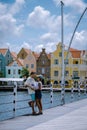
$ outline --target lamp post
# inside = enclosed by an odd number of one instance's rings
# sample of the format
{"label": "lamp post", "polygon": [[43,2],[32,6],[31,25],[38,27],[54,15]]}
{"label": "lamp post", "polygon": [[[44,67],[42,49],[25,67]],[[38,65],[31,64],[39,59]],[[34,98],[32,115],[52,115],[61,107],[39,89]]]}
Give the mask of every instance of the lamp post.
{"label": "lamp post", "polygon": [[63,26],[63,8],[64,4],[61,0],[61,40],[62,54],[62,71],[61,84],[61,103],[62,105],[65,104],[64,94],[65,92],[65,84],[64,75],[65,71],[64,68],[65,70],[64,65],[64,45],[63,40],[64,42],[63,31],[64,33]]}
{"label": "lamp post", "polygon": [[74,30],[72,36],[70,40],[68,49],[66,57],[66,60],[68,58],[69,50],[71,46],[75,33],[79,25],[82,18],[87,10],[87,7],[86,7],[78,21]]}

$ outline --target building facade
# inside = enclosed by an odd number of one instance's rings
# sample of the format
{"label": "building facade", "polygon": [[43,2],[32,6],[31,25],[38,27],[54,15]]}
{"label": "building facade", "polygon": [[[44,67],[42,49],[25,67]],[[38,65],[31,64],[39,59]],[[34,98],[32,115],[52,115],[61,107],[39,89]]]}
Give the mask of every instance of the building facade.
{"label": "building facade", "polygon": [[50,79],[50,54],[48,54],[46,53],[44,48],[43,47],[42,51],[39,56],[36,63],[37,65],[36,64],[37,72],[38,76],[40,74],[44,76],[45,77]]}
{"label": "building facade", "polygon": [[[67,58],[66,58],[68,51],[67,53],[67,49],[64,50],[64,56],[65,70],[65,74],[64,72],[65,78],[65,83],[66,83],[70,84],[72,80],[73,79],[77,78],[81,80],[82,80],[86,79],[84,78],[87,77],[87,51],[79,50],[75,50],[77,49],[70,48],[70,50]],[[60,42],[57,46],[56,50],[51,54],[51,79],[53,82],[54,83],[61,83],[62,71],[62,51],[61,44]]]}
{"label": "building facade", "polygon": [[4,78],[6,75],[6,66],[13,61],[13,59],[11,53],[9,49],[0,49],[0,70],[2,73]]}
{"label": "building facade", "polygon": [[32,51],[28,49],[24,48],[22,48],[18,54],[17,57],[18,59],[22,60],[23,66],[24,67],[28,69],[30,74],[32,71],[35,72],[36,72],[36,59]]}
{"label": "building facade", "polygon": [[6,78],[20,78],[21,74],[21,71],[23,66],[21,62],[17,59],[17,60],[14,61],[7,66],[6,67]]}

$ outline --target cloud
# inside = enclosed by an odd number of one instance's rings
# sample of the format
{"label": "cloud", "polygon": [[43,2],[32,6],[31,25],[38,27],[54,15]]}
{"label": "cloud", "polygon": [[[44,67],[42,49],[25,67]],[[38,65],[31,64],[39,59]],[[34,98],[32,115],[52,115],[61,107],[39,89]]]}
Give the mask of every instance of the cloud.
{"label": "cloud", "polygon": [[42,44],[37,44],[39,45],[35,46],[34,51],[38,52],[38,53],[42,51],[42,48],[44,48],[44,45]]}
{"label": "cloud", "polygon": [[[78,12],[82,12],[87,5],[84,1],[83,3],[83,0],[61,0],[63,1],[65,6],[70,7],[74,9],[75,13]],[[60,3],[60,0],[52,0],[56,3],[57,7]]]}
{"label": "cloud", "polygon": [[2,15],[6,13],[7,11],[7,5],[0,3],[0,15]]}
{"label": "cloud", "polygon": [[[24,25],[22,24],[18,26],[16,24],[17,22],[15,18],[10,14],[3,14],[5,15],[1,15],[0,18],[0,27],[1,25],[0,30],[0,36],[6,37],[8,37],[10,33],[11,36],[12,34],[15,35],[20,35],[22,28],[23,30]],[[0,38],[1,38],[2,37],[0,37]]]}
{"label": "cloud", "polygon": [[54,51],[56,48],[56,44],[59,44],[56,42],[48,42],[45,46],[47,52],[49,52],[49,53]]}
{"label": "cloud", "polygon": [[35,7],[33,12],[29,14],[27,21],[27,24],[33,27],[39,28],[37,27],[44,29],[52,31],[55,31],[57,26],[58,26],[59,23],[60,25],[60,17],[54,16],[55,15],[51,16],[51,14],[47,9],[46,11],[43,7],[39,6],[36,6],[38,7]]}
{"label": "cloud", "polygon": [[32,45],[29,43],[24,41],[20,48],[23,48],[32,49]]}
{"label": "cloud", "polygon": [[[60,16],[55,15],[51,15],[50,11],[46,10],[42,7],[40,6],[38,6],[34,8],[33,12],[31,12],[28,16],[27,23],[28,25],[34,27],[32,28],[45,29],[47,31],[51,32],[51,33],[55,32],[59,32],[61,27],[61,16],[59,15]],[[72,25],[72,17],[69,17],[72,15],[68,14],[66,15],[64,15],[64,22],[65,26],[69,26],[68,27]]]}
{"label": "cloud", "polygon": [[72,43],[72,47],[82,50],[87,50],[87,37],[86,39],[87,35],[87,31],[83,30],[79,32],[77,32],[76,31],[75,36]]}
{"label": "cloud", "polygon": [[44,43],[51,42],[58,40],[58,34],[56,33],[45,33],[47,34],[43,34],[40,38]]}
{"label": "cloud", "polygon": [[37,44],[39,45],[35,46],[34,51],[36,51],[38,53],[42,51],[42,48],[46,48],[46,52],[48,53],[53,52],[56,48],[56,44],[59,44],[56,42],[48,42],[45,44]]}
{"label": "cloud", "polygon": [[10,7],[9,12],[10,13],[14,15],[15,14],[19,12],[25,3],[25,0],[16,0],[16,2]]}
{"label": "cloud", "polygon": [[[23,4],[24,0],[19,1],[21,0],[16,0],[16,3],[15,3],[11,6],[7,4],[1,4],[0,2],[0,41],[3,41],[4,39],[12,36],[12,37],[16,36],[20,36],[20,34],[21,34],[24,27],[24,25],[23,24],[19,24],[18,26],[17,20],[14,16],[13,14],[14,14],[11,9],[12,7],[16,5],[20,5]],[[19,11],[17,9],[14,10]],[[18,7],[19,9],[19,6]]]}

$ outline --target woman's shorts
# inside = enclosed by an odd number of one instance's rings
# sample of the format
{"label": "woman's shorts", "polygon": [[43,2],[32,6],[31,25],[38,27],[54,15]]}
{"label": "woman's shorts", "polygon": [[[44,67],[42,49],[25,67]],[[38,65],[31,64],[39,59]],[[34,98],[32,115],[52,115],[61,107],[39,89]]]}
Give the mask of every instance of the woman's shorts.
{"label": "woman's shorts", "polygon": [[30,94],[32,102],[33,101],[35,101],[35,94]]}

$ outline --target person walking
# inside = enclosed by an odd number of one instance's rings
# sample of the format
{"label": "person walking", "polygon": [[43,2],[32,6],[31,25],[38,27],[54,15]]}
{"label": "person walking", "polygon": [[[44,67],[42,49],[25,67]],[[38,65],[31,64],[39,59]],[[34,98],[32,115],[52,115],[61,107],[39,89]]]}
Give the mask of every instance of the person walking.
{"label": "person walking", "polygon": [[35,115],[36,114],[34,106],[35,100],[35,91],[36,83],[35,79],[36,77],[36,73],[35,72],[31,72],[29,77],[27,79],[24,84],[24,86],[28,88],[28,91],[31,97],[31,100],[33,100],[27,103],[32,107],[32,114]]}

